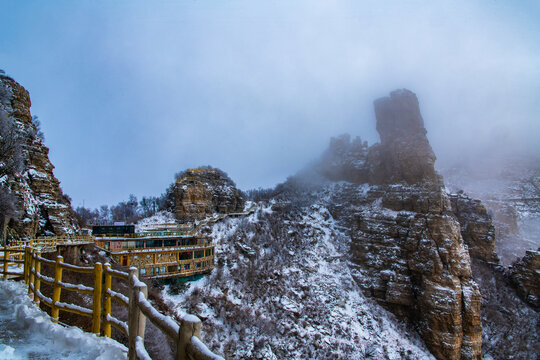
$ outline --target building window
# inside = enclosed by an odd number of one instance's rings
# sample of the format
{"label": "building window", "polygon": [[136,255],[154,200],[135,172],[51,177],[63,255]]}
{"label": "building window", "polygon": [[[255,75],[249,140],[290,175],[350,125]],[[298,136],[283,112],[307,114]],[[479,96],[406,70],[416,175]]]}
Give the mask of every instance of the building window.
{"label": "building window", "polygon": [[147,269],[144,268],[140,269],[140,275],[146,275],[146,270]]}
{"label": "building window", "polygon": [[181,272],[182,270],[182,265],[178,265],[178,272]]}
{"label": "building window", "polygon": [[183,252],[179,253],[179,260],[184,260],[191,259],[192,257],[192,253],[190,252]]}
{"label": "building window", "polygon": [[149,259],[151,258],[151,255],[148,255],[146,256],[148,260]]}
{"label": "building window", "polygon": [[189,270],[190,268],[190,264],[185,264],[184,267],[185,270]]}
{"label": "building window", "polygon": [[164,246],[176,246],[176,240],[164,240]]}
{"label": "building window", "polygon": [[196,268],[201,268],[201,263],[199,262],[197,263],[196,264]]}
{"label": "building window", "polygon": [[166,267],[160,267],[160,273],[166,273]]}

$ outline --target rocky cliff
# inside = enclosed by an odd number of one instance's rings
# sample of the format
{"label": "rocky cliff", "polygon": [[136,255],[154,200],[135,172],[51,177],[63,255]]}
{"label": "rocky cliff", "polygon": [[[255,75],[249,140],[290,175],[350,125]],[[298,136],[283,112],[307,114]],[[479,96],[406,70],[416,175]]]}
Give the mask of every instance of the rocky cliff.
{"label": "rocky cliff", "polygon": [[[320,169],[332,168],[323,163],[330,160],[336,170],[330,180],[367,181],[365,185],[342,184],[333,194],[330,210],[334,218],[343,226],[351,229],[351,249],[358,272],[357,278],[364,291],[399,316],[415,324],[431,352],[439,359],[481,359],[480,291],[471,276],[470,255],[461,232],[460,223],[453,210],[451,200],[445,190],[443,180],[434,170],[435,156],[427,139],[416,96],[411,91],[401,90],[375,102],[375,110],[381,143],[370,147],[347,144],[348,139],[342,137],[338,147],[344,160],[338,160],[339,156],[328,156],[328,153],[337,154],[335,145],[323,158]],[[464,227],[474,253],[492,253],[490,238],[483,237],[482,231],[489,227],[489,222],[481,226],[472,215],[480,206],[470,209],[470,201],[454,200],[469,211],[469,225]],[[339,170],[339,164],[347,165]],[[345,174],[341,178],[335,174]]]}
{"label": "rocky cliff", "polygon": [[16,142],[17,151],[21,158],[22,162],[20,167],[14,171],[6,171],[2,173],[2,187],[14,200],[15,211],[11,216],[6,216],[7,226],[6,231],[9,236],[16,238],[22,237],[26,238],[41,235],[63,235],[76,233],[79,229],[74,218],[69,198],[63,194],[58,180],[53,173],[54,168],[48,157],[49,150],[44,144],[33,121],[30,111],[31,102],[28,92],[19,84],[9,77],[0,76],[0,111],[7,127],[12,126],[15,130],[13,138]]}
{"label": "rocky cliff", "polygon": [[533,307],[539,310],[540,306],[540,249],[536,250],[537,251],[531,250],[527,251],[525,256],[521,259],[515,262],[509,270],[507,275],[512,283],[516,287],[517,291],[521,298]]}
{"label": "rocky cliff", "polygon": [[203,219],[209,215],[217,213],[229,213],[240,212],[244,209],[245,201],[245,197],[243,193],[237,189],[233,181],[224,173],[217,169],[201,168],[187,170],[178,179],[176,183],[175,194],[175,210],[177,219],[181,222],[189,222]]}
{"label": "rocky cliff", "polygon": [[488,213],[485,207],[480,200],[473,199],[462,193],[449,195],[453,212],[456,216],[461,226],[461,233],[464,240],[468,247],[470,256],[489,263],[498,264],[499,259],[495,251],[495,228],[491,217]]}

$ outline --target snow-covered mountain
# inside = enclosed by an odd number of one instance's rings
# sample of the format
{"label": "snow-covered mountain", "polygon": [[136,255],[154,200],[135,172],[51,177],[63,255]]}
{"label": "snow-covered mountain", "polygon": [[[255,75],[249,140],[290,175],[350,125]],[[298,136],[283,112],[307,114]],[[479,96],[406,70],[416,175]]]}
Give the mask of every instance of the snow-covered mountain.
{"label": "snow-covered mountain", "polygon": [[345,136],[333,140],[320,162],[290,178],[259,204],[258,210],[247,218],[227,219],[208,229],[217,243],[217,267],[208,277],[187,285],[169,285],[164,295],[176,313],[193,312],[204,320],[204,341],[213,349],[232,359],[422,359],[426,358],[449,359],[534,359],[538,351],[538,313],[518,296],[496,253],[496,232],[490,214],[481,202],[462,193],[452,194],[434,168],[434,155],[427,140],[416,97],[410,91],[402,90],[376,102],[377,128],[381,134],[381,143],[371,146]]}

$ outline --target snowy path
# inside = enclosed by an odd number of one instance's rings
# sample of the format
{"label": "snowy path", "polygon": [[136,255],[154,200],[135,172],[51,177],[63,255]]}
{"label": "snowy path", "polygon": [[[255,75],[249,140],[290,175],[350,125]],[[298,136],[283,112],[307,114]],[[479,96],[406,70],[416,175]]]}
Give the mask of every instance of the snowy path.
{"label": "snowy path", "polygon": [[122,345],[107,338],[101,338],[83,331],[75,327],[65,327],[51,322],[49,316],[33,305],[26,293],[26,288],[24,284],[19,282],[0,280],[0,360],[7,359],[54,359],[83,360],[98,359],[105,360],[126,359],[127,349]]}

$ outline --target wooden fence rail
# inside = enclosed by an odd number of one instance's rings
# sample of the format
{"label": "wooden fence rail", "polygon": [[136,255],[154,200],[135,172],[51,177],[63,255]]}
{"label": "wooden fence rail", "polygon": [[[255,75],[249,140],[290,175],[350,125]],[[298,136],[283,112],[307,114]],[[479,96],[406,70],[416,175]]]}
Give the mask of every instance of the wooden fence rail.
{"label": "wooden fence rail", "polygon": [[25,250],[21,249],[2,248],[0,249],[3,253],[2,259],[3,263],[2,269],[3,277],[5,280],[10,276],[15,277],[23,275],[19,272],[9,271],[9,267],[16,265],[19,269],[25,262],[23,257]]}
{"label": "wooden fence rail", "polygon": [[[196,316],[190,315],[185,316],[179,324],[173,319],[160,313],[148,300],[146,284],[138,280],[138,268],[130,268],[129,273],[112,269],[109,263],[104,264],[98,263],[91,267],[83,267],[65,263],[60,255],[55,261],[43,258],[39,249],[27,246],[24,250],[12,248],[0,248],[3,253],[3,264],[2,271],[3,277],[16,276],[23,278],[27,285],[29,295],[38,306],[40,302],[51,308],[51,317],[53,322],[58,322],[60,311],[69,312],[92,318],[92,333],[111,337],[111,326],[115,327],[128,337],[128,359],[151,359],[144,346],[144,335],[147,318],[169,338],[176,343],[176,360],[223,360],[223,358],[211,352],[201,341],[201,322]],[[62,289],[92,295],[93,301],[91,309],[75,304],[60,302]],[[81,284],[73,284],[62,281],[64,270],[93,275],[93,287],[86,286]],[[128,309],[128,324],[111,315],[112,306],[112,299]],[[112,290],[112,277],[126,284],[129,290],[128,296]],[[52,287],[52,299],[41,293],[41,282]],[[41,270],[43,266],[54,267],[54,278],[43,275]],[[23,274],[8,271],[10,266],[24,264]],[[21,257],[23,260],[16,260],[15,257]]]}

